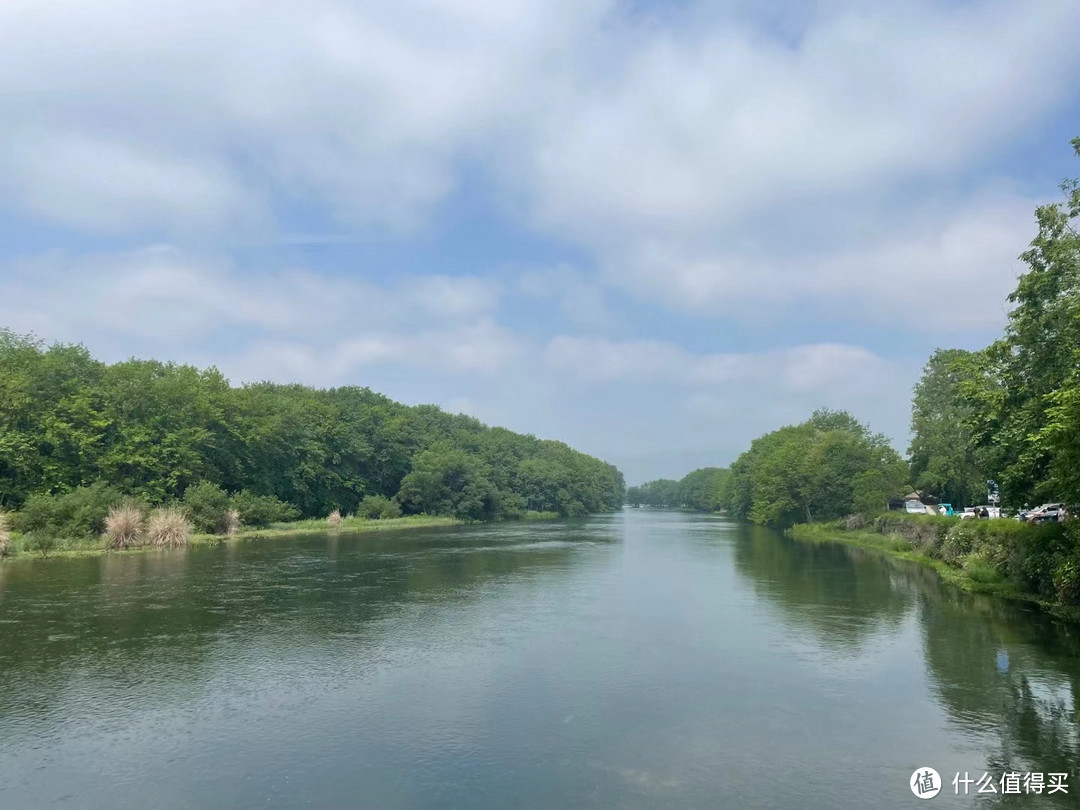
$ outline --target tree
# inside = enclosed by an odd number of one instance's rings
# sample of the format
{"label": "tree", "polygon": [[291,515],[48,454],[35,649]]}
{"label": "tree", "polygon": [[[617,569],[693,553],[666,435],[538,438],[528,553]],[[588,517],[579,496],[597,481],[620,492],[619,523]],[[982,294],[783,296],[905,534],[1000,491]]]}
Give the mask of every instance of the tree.
{"label": "tree", "polygon": [[983,502],[988,473],[982,452],[976,447],[972,433],[972,422],[975,412],[973,402],[962,395],[965,387],[976,383],[982,371],[982,359],[978,353],[952,349],[936,351],[928,361],[914,390],[911,424],[912,440],[909,448],[911,477],[917,487],[935,494],[943,501],[962,507]]}
{"label": "tree", "polygon": [[[1035,211],[1039,231],[1021,258],[1029,267],[1008,299],[1013,306],[1004,336],[981,353],[982,374],[962,386],[966,404],[971,410],[972,434],[987,459],[988,467],[996,471],[1005,504],[1015,505],[1047,498],[1080,501],[1080,471],[1075,462],[1080,456],[1078,421],[1080,410],[1080,238],[1075,225],[1080,214],[1080,181],[1070,179],[1062,183],[1065,201],[1042,206]],[[1080,137],[1071,143],[1080,157]]]}
{"label": "tree", "polygon": [[728,478],[721,485],[722,500],[730,515],[762,524],[787,525],[796,522],[839,518],[854,511],[857,506],[872,505],[875,510],[905,487],[906,465],[881,434],[871,434],[867,427],[843,411],[818,410],[807,421],[795,426],[786,426],[754,440],[749,448],[732,464]]}
{"label": "tree", "polygon": [[466,519],[479,520],[489,519],[498,515],[498,503],[494,486],[489,481],[486,466],[480,459],[462,450],[441,446],[423,452],[414,459],[412,471],[403,479],[398,497],[404,509],[431,514],[444,514]]}

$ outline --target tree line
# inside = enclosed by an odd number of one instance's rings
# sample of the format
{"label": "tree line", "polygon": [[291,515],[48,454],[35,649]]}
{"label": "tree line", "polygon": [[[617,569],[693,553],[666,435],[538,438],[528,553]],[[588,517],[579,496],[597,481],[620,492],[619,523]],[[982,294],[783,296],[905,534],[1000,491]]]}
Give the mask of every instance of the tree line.
{"label": "tree line", "polygon": [[[1004,335],[983,350],[939,349],[929,359],[913,392],[910,455],[906,462],[879,436],[845,412],[819,411],[800,425],[782,427],[753,441],[728,470],[713,467],[695,471],[680,481],[661,479],[627,489],[628,504],[724,510],[735,517],[776,525],[838,518],[853,513],[878,511],[913,487],[960,508],[986,502],[988,481],[996,483],[1006,508],[1056,501],[1080,506],[1080,230],[1080,180],[1062,182],[1063,200],[1036,209],[1037,234],[1020,258],[1028,266],[1008,300],[1011,306]],[[1071,145],[1080,157],[1079,137]]]}
{"label": "tree line", "polygon": [[518,517],[531,509],[573,516],[619,508],[624,496],[623,475],[613,466],[560,443],[487,426],[466,415],[451,415],[432,405],[406,406],[361,386],[324,389],[264,382],[235,387],[216,369],[136,359],[110,364],[97,361],[84,346],[59,343],[47,346],[35,338],[0,329],[0,511],[22,508],[31,497],[62,496],[103,485],[152,505],[180,501],[190,489],[209,484],[253,511],[271,509],[274,502],[288,506],[284,513],[312,517],[379,506],[389,499],[404,513],[428,513],[477,520]]}
{"label": "tree line", "polygon": [[726,481],[730,475],[730,471],[724,468],[708,467],[693,471],[679,480],[661,479],[626,488],[626,503],[635,507],[645,506],[660,507],[679,507],[695,509],[700,511],[715,512],[724,508],[723,496]]}
{"label": "tree line", "polygon": [[[1050,501],[1080,504],[1080,234],[1076,228],[1080,212],[1080,182],[1074,179],[1062,182],[1063,200],[1036,209],[1037,234],[1020,258],[1027,268],[1008,300],[1011,306],[1003,336],[978,352],[944,348],[932,354],[915,389],[912,415],[911,470],[914,483],[960,506],[984,502],[987,480],[998,483],[1003,505],[1017,507]],[[1071,143],[1080,157],[1079,137]]]}
{"label": "tree line", "polygon": [[786,426],[759,437],[727,468],[706,468],[692,472],[679,481],[661,479],[627,489],[627,502],[633,505],[688,507],[705,511],[724,511],[731,516],[763,524],[778,525],[834,519],[859,511],[879,511],[887,508],[889,500],[903,493],[908,481],[908,466],[882,434],[875,434],[845,411],[818,410],[804,423]]}

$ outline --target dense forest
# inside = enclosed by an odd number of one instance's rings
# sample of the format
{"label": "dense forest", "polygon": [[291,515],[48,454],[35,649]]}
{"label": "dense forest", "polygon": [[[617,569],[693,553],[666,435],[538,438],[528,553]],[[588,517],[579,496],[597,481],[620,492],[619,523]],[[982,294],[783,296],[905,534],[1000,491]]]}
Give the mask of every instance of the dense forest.
{"label": "dense forest", "polygon": [[479,520],[520,516],[528,510],[577,515],[619,508],[625,494],[622,474],[613,466],[559,443],[486,426],[469,416],[449,414],[433,406],[404,406],[366,388],[346,387],[325,390],[264,382],[234,388],[217,370],[134,359],[109,365],[95,360],[82,345],[43,345],[40,341],[0,329],[0,511],[24,508],[31,502],[104,488],[150,505],[171,503],[202,489],[204,496],[223,492],[252,514],[262,509],[283,515],[324,516],[336,509],[350,514],[363,504],[392,502],[390,509]]}

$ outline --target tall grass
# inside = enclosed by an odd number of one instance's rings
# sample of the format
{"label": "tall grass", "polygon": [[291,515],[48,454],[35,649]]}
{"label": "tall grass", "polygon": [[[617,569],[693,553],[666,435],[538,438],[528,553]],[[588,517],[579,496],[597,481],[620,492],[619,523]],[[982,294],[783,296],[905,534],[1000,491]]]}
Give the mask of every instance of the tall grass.
{"label": "tall grass", "polygon": [[184,511],[176,507],[166,507],[155,510],[151,515],[148,523],[147,532],[150,543],[157,547],[168,548],[187,546],[192,527]]}
{"label": "tall grass", "polygon": [[104,535],[107,547],[118,550],[122,550],[142,545],[144,541],[143,514],[136,504],[128,502],[112,508],[106,517]]}
{"label": "tall grass", "polygon": [[229,509],[225,511],[221,520],[221,526],[223,533],[231,538],[237,536],[241,527],[241,521],[239,512],[235,509]]}
{"label": "tall grass", "polygon": [[8,519],[6,513],[0,511],[0,558],[7,556],[11,553],[11,540],[8,528]]}
{"label": "tall grass", "polygon": [[339,528],[342,524],[343,519],[340,510],[335,509],[327,516],[327,525],[332,528]]}

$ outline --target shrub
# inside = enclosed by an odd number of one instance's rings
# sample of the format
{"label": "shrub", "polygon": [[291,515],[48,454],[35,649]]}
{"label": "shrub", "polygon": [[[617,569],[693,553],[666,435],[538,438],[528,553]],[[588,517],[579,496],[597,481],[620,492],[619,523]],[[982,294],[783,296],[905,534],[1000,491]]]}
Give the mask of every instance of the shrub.
{"label": "shrub", "polygon": [[30,497],[19,512],[14,515],[11,522],[12,528],[24,534],[48,534],[55,538],[90,539],[99,537],[105,529],[105,521],[111,509],[121,503],[125,497],[121,492],[102,483],[96,483],[90,486],[78,488],[68,493],[57,495],[37,494]]}
{"label": "shrub", "polygon": [[141,545],[144,540],[143,515],[141,509],[133,502],[128,501],[110,510],[105,521],[105,537],[108,547],[121,550]]}
{"label": "shrub", "polygon": [[339,510],[335,509],[327,516],[327,524],[332,528],[336,528],[341,526],[343,518]]}
{"label": "shrub", "polygon": [[391,519],[400,517],[402,513],[400,505],[395,501],[380,495],[369,495],[362,499],[357,510],[358,516],[370,519]]}
{"label": "shrub", "polygon": [[1004,578],[996,567],[979,554],[971,554],[963,560],[963,568],[968,577],[976,582],[987,584],[999,583]]}
{"label": "shrub", "polygon": [[7,556],[11,553],[11,542],[8,530],[8,517],[6,513],[0,512],[0,558]]}
{"label": "shrub", "polygon": [[49,553],[55,548],[57,543],[55,535],[47,531],[39,530],[35,530],[26,534],[24,538],[25,547],[31,550],[40,552],[43,557],[47,557]]}
{"label": "shrub", "polygon": [[278,522],[285,522],[296,520],[300,515],[299,510],[291,504],[284,502],[273,496],[258,495],[247,491],[241,491],[236,493],[229,499],[231,507],[236,510],[243,525],[254,526],[263,526]]}
{"label": "shrub", "polygon": [[192,528],[183,510],[176,507],[156,509],[149,518],[147,529],[147,535],[150,543],[158,547],[168,548],[181,547],[187,545]]}
{"label": "shrub", "polygon": [[188,487],[184,494],[183,501],[191,521],[196,531],[206,533],[226,533],[226,514],[230,507],[229,496],[221,487],[208,481],[204,481]]}

